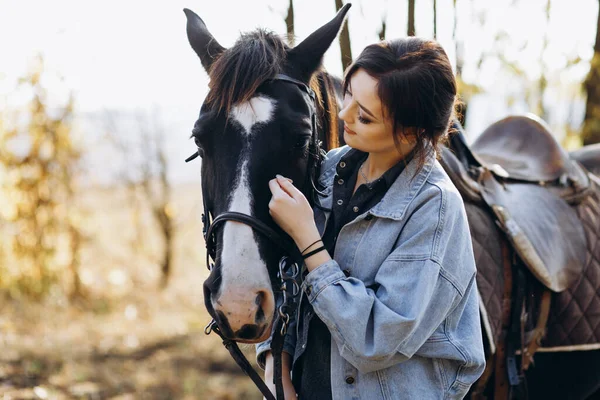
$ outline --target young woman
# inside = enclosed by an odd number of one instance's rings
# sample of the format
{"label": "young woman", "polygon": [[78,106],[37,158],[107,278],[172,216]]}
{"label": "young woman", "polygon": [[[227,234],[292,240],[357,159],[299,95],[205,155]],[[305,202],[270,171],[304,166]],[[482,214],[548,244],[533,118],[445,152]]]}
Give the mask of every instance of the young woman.
{"label": "young woman", "polygon": [[[284,356],[284,380],[287,398],[316,399],[461,399],[481,374],[485,366],[475,278],[476,272],[469,229],[462,199],[436,159],[438,144],[446,138],[455,103],[456,84],[447,55],[437,42],[414,37],[369,45],[347,71],[344,83],[344,105],[338,116],[344,121],[344,136],[347,146],[330,151],[323,165],[319,180],[327,195],[313,211],[306,199],[285,177],[278,176],[269,183],[273,196],[269,206],[272,217],[293,239],[304,255],[306,268],[302,285],[303,294],[295,326],[289,329]],[[268,341],[257,348],[259,362],[266,360],[266,382],[272,382],[272,359]]]}

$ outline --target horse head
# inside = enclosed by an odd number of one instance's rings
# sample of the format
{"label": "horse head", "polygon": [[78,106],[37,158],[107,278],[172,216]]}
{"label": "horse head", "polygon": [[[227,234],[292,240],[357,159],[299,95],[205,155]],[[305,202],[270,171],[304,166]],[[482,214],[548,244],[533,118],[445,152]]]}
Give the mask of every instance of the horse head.
{"label": "horse head", "polygon": [[[332,82],[325,73],[319,71],[323,55],[337,35],[349,8],[347,4],[332,20],[314,32],[292,49],[277,35],[261,30],[243,34],[231,48],[226,49],[217,42],[200,17],[186,8],[188,40],[209,76],[209,92],[202,106],[192,134],[202,161],[201,178],[206,218],[232,213],[249,217],[283,236],[269,214],[268,205],[271,196],[267,182],[278,174],[291,178],[297,187],[309,196],[313,186],[311,181],[318,170],[319,140],[323,140],[326,148],[334,147],[337,140],[337,110]],[[228,219],[217,226],[214,222],[207,239],[214,264],[204,286],[205,305],[224,336],[237,341],[251,343],[264,340],[269,336],[275,316],[278,263],[285,252],[252,224]]]}

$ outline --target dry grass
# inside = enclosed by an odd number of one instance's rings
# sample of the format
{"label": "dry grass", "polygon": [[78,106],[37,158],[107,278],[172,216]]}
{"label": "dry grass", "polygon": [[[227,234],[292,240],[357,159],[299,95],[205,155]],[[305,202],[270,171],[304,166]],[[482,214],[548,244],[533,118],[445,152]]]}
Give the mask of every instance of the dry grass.
{"label": "dry grass", "polygon": [[[203,307],[202,283],[206,276],[200,218],[201,204],[199,185],[177,188],[173,205],[180,228],[177,233],[173,276],[167,290],[158,290],[159,272],[154,260],[161,250],[153,226],[144,211],[140,211],[142,226],[138,240],[132,221],[130,200],[124,191],[115,188],[87,190],[80,199],[88,210],[85,226],[89,240],[82,254],[82,278],[87,294],[86,298],[70,304],[61,290],[56,290],[42,303],[35,303],[22,299],[1,298],[0,329],[0,399],[261,399],[260,393],[232,360],[217,336],[205,336],[203,330],[209,318]],[[247,348],[249,359],[255,358],[253,348]]]}

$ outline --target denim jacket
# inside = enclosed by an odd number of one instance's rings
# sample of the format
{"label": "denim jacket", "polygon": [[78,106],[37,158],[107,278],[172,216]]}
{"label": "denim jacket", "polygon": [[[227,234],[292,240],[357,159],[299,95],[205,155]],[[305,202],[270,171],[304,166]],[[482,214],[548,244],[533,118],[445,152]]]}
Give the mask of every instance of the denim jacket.
{"label": "denim jacket", "polygon": [[[327,326],[331,334],[331,383],[333,399],[462,399],[483,371],[485,363],[475,278],[476,272],[471,239],[462,198],[435,157],[435,152],[428,151],[424,168],[418,169],[418,157],[412,160],[378,204],[343,227],[339,233],[335,249],[335,259],[316,268],[307,275],[302,284],[302,295],[307,297],[317,315]],[[346,146],[328,152],[319,180],[327,195],[319,201],[322,208],[330,210],[337,164],[350,147]],[[291,326],[283,350],[293,355],[294,361],[303,354],[306,343],[309,314],[297,312],[304,319]],[[322,233],[331,214],[317,207],[314,211],[317,226]],[[270,346],[270,340],[257,346],[258,360]]]}

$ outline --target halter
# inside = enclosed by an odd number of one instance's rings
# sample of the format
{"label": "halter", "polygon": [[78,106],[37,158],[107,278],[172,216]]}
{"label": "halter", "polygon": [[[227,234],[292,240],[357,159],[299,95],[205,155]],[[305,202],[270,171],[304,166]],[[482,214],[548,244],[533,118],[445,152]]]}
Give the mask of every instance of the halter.
{"label": "halter", "polygon": [[[223,343],[239,366],[252,379],[267,400],[283,399],[282,371],[281,354],[283,346],[283,340],[287,330],[290,319],[294,316],[296,308],[296,300],[300,291],[297,281],[300,269],[298,263],[302,261],[300,252],[294,243],[288,238],[282,236],[262,221],[250,215],[237,212],[224,212],[211,220],[211,211],[208,206],[206,193],[202,188],[204,213],[202,215],[203,233],[206,244],[206,260],[208,269],[212,270],[213,266],[211,259],[216,262],[216,229],[228,221],[233,221],[245,224],[260,233],[281,249],[286,255],[281,258],[277,275],[280,280],[279,290],[274,293],[281,293],[271,348],[274,358],[276,393],[276,399],[240,350],[235,341],[225,338],[215,320],[215,313],[209,301],[205,301],[207,310],[213,319],[205,329],[205,334],[215,333],[222,338]],[[316,96],[314,91],[304,83],[283,74],[279,74],[268,81],[280,81],[295,85],[311,99],[306,101],[311,113],[311,140],[308,165],[307,178],[304,187],[304,191],[314,204],[316,195],[325,196],[316,187],[314,182],[324,154],[318,137],[316,119]],[[184,161],[191,161],[199,156],[199,151]]]}

